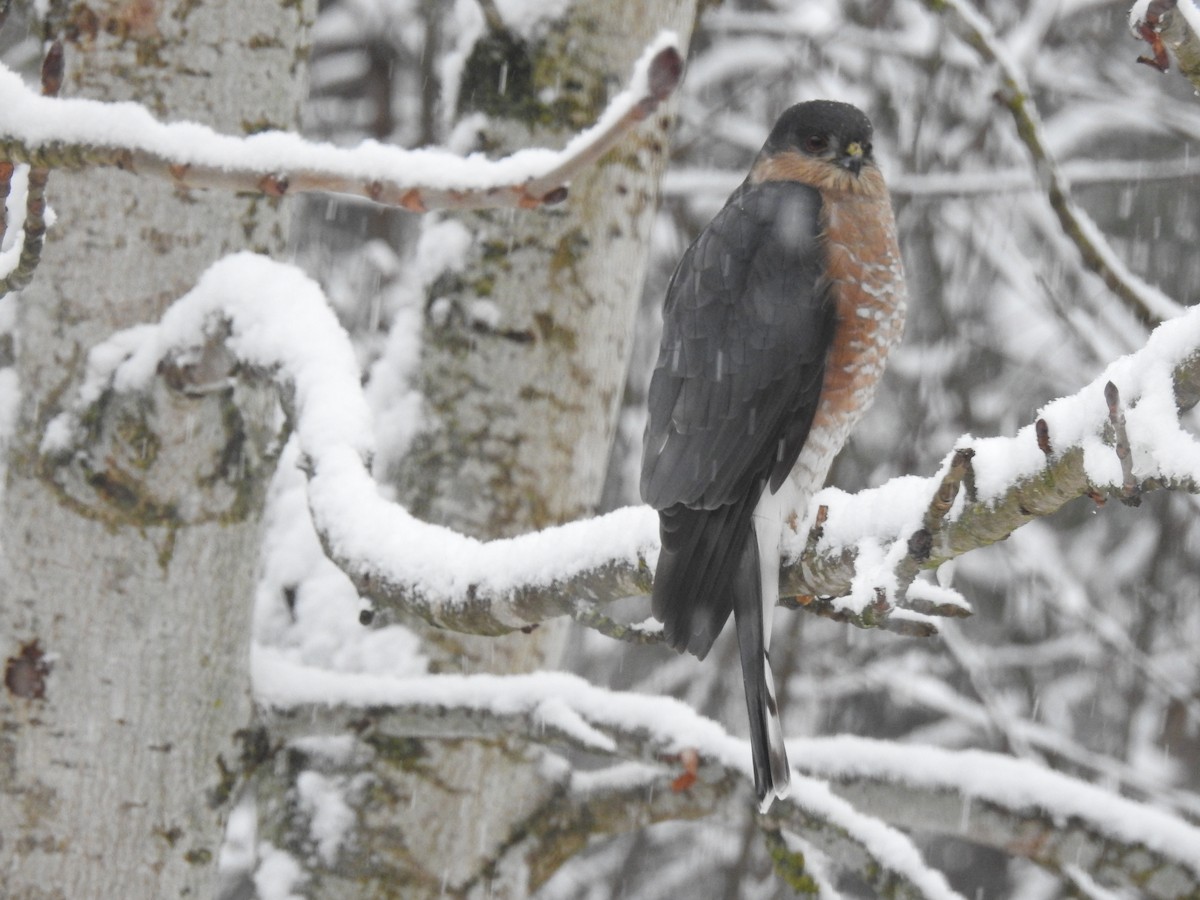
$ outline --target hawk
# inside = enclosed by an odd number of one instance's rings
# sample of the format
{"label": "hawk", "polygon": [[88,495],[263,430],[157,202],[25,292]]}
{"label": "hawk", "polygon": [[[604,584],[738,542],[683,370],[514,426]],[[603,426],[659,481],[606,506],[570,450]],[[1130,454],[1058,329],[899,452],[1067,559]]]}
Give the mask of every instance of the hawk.
{"label": "hawk", "polygon": [[844,103],[821,100],[794,105],[778,119],[745,180],[682,256],[666,292],[659,357],[650,382],[640,488],[643,499],[659,511],[662,547],[653,584],[652,613],[663,622],[666,643],[703,659],[733,612],[749,718],[755,784],[761,810],[788,792],[789,770],[768,656],[773,610],[778,600],[783,528],[803,521],[812,495],[823,486],[831,464],[873,396],[889,350],[901,338],[906,302],[906,289],[890,198],[872,154],[872,125],[859,109]]}

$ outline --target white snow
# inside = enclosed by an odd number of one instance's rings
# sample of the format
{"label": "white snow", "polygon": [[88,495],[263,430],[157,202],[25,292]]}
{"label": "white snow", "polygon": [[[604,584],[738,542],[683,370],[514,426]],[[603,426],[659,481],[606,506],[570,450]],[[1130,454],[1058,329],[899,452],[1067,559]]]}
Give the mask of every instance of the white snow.
{"label": "white snow", "polygon": [[10,190],[6,202],[6,207],[8,227],[0,238],[0,277],[5,277],[16,268],[24,243],[24,228],[18,226],[23,223],[27,193],[28,179],[28,166],[15,166],[10,182]]}
{"label": "white snow", "polygon": [[259,847],[259,863],[253,877],[254,884],[259,900],[303,900],[302,895],[298,892],[307,878],[304,870],[296,859],[285,851],[267,842],[262,842]]}
{"label": "white snow", "polygon": [[309,833],[316,845],[317,853],[324,864],[332,866],[336,863],[339,851],[350,836],[356,822],[356,815],[346,799],[347,777],[331,777],[315,771],[309,770],[300,773],[296,782],[296,788],[301,807],[309,817]]}
{"label": "white snow", "polygon": [[1200,878],[1200,828],[1161,811],[1024,760],[982,751],[952,751],[937,747],[908,745],[849,736],[789,741],[789,752],[809,773],[826,778],[878,777],[892,782],[927,788],[943,788],[967,799],[989,800],[1007,809],[1043,811],[1060,823],[1074,817],[1123,842],[1143,845],[1187,866]]}
{"label": "white snow", "polygon": [[[1130,26],[1134,29],[1143,22],[1151,0],[1135,0],[1129,11],[1128,18]],[[1188,1],[1184,0],[1185,4]]]}
{"label": "white snow", "polygon": [[1177,0],[1176,7],[1180,14],[1184,16],[1187,21],[1188,27],[1196,37],[1200,38],[1200,6],[1197,6],[1194,0]]}

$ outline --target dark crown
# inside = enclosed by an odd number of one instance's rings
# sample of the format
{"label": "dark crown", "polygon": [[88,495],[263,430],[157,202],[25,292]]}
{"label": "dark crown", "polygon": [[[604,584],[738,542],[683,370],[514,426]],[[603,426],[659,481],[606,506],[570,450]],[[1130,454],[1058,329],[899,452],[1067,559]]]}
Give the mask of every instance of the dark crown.
{"label": "dark crown", "polygon": [[812,137],[826,138],[835,137],[841,146],[851,142],[866,144],[870,142],[873,131],[872,125],[866,115],[853,105],[829,100],[815,100],[794,105],[782,114],[773,128],[763,148],[769,154],[787,150],[796,150],[805,146],[806,139]]}

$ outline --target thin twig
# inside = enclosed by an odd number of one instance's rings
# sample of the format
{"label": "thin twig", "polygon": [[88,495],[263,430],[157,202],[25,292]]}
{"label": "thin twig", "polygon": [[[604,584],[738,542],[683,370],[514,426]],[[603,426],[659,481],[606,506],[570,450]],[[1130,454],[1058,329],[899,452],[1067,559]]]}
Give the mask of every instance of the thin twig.
{"label": "thin twig", "polygon": [[[850,625],[863,629],[877,629],[908,637],[932,637],[938,635],[938,628],[933,622],[913,616],[925,616],[924,612],[906,615],[907,609],[894,607],[889,603],[881,590],[875,603],[869,604],[859,613],[838,604],[835,597],[803,595],[781,597],[779,604],[789,610],[802,610],[838,623]],[[962,615],[961,610],[957,610],[955,615]]]}
{"label": "thin twig", "polygon": [[0,160],[0,243],[1,245],[7,232],[7,201],[11,193],[11,183],[15,168],[11,162]]}
{"label": "thin twig", "polygon": [[[145,146],[109,146],[87,141],[34,141],[21,137],[18,123],[5,123],[9,133],[0,134],[0,159],[65,170],[110,167],[168,181],[179,188],[212,188],[277,197],[306,192],[344,193],[418,213],[436,209],[532,208],[559,203],[567,198],[567,183],[615,146],[631,129],[651,115],[674,90],[682,77],[683,60],[675,46],[665,46],[645,63],[644,92],[634,98],[620,97],[624,113],[603,113],[598,125],[578,136],[563,153],[555,154],[546,164],[545,170],[528,177],[482,187],[448,187],[419,181],[403,172],[405,153],[396,148],[396,174],[372,178],[355,172],[367,166],[355,163],[355,151],[324,147],[320,149],[321,167],[265,170],[232,158],[219,161],[192,163],[173,158],[147,140]],[[155,125],[155,139],[167,140],[172,125]],[[261,139],[280,137],[260,134]],[[506,160],[494,163],[502,169]],[[447,165],[458,160],[449,156]],[[378,158],[369,163],[378,167]]]}
{"label": "thin twig", "polygon": [[1036,175],[1066,234],[1077,247],[1087,267],[1100,276],[1106,285],[1145,323],[1152,324],[1177,315],[1181,309],[1179,304],[1132,272],[1116,254],[1103,234],[1093,221],[1074,201],[1069,183],[1047,144],[1041,119],[1027,81],[1015,62],[1010,58],[988,21],[964,0],[925,0],[934,11],[949,11],[967,42],[983,57],[999,67],[1004,84],[1000,97],[1014,119],[1018,135],[1032,156]]}
{"label": "thin twig", "polygon": [[923,519],[922,527],[909,537],[906,557],[896,566],[897,587],[896,594],[897,604],[906,605],[907,592],[924,564],[929,560],[935,537],[941,532],[943,523],[959,493],[960,487],[971,472],[971,461],[974,456],[974,449],[967,447],[956,450],[944,476],[934,492]]}
{"label": "thin twig", "polygon": [[992,726],[1003,738],[1010,752],[1017,757],[1044,762],[1043,757],[1035,751],[1018,726],[1019,720],[1006,706],[1005,699],[994,685],[976,650],[953,623],[949,623],[940,631],[943,643],[952,658],[965,673]]}
{"label": "thin twig", "polygon": [[661,626],[634,623],[630,624],[621,623],[610,617],[603,614],[597,606],[577,600],[569,607],[569,614],[575,621],[608,637],[637,645],[661,644],[665,640]]}
{"label": "thin twig", "polygon": [[1114,450],[1120,462],[1123,482],[1119,499],[1128,506],[1140,506],[1141,487],[1133,475],[1131,450],[1124,413],[1121,409],[1119,389],[1110,381],[1105,384],[1104,393],[1109,415],[1109,423],[1111,427]]}

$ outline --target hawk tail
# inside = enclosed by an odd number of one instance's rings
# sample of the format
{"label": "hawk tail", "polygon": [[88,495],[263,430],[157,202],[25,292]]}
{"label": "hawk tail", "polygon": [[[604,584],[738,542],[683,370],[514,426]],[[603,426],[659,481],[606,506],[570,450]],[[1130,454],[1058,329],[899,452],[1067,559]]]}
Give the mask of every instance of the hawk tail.
{"label": "hawk tail", "polygon": [[739,563],[739,549],[751,533],[751,517],[756,497],[746,497],[739,502],[714,509],[695,509],[679,504],[659,511],[662,546],[653,584],[652,614],[664,623],[664,636],[668,645],[681,652],[686,651],[703,659],[722,630],[733,608],[730,585],[736,576]]}
{"label": "hawk tail", "polygon": [[[774,606],[774,596],[778,594],[778,564],[774,565],[772,584],[764,584],[767,575],[760,563],[759,541],[753,533],[745,542],[733,586],[733,604],[747,708],[755,785],[760,811],[766,813],[774,799],[786,797],[790,786],[790,771],[767,649],[769,631],[764,618]],[[771,596],[770,606],[766,608],[765,595]]]}

